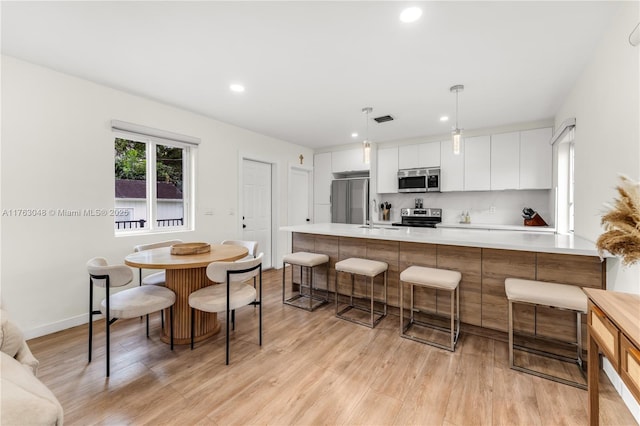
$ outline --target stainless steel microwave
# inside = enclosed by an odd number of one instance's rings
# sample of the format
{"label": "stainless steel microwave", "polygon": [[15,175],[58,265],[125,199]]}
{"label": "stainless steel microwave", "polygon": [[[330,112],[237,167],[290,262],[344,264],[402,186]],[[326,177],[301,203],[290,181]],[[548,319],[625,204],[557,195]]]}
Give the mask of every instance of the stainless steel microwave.
{"label": "stainless steel microwave", "polygon": [[440,192],[440,168],[418,168],[414,169],[402,169],[398,171],[398,192],[403,193],[439,192]]}

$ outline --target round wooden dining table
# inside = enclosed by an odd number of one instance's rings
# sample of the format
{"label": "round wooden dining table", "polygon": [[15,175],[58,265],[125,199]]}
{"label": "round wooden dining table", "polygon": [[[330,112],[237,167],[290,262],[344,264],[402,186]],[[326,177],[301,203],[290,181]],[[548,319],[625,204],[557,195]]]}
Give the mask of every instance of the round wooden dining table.
{"label": "round wooden dining table", "polygon": [[[189,344],[191,335],[190,322],[190,310],[188,299],[191,293],[206,286],[215,284],[206,277],[206,268],[211,262],[228,261],[234,261],[247,256],[248,252],[246,247],[231,245],[211,244],[211,252],[191,255],[177,255],[171,254],[171,247],[166,247],[141,251],[126,256],[125,264],[132,267],[147,269],[162,269],[166,270],[165,286],[176,294],[176,301],[174,307],[174,344]],[[196,310],[194,323],[195,341],[201,341],[219,332],[220,328],[216,314],[203,312]],[[169,324],[166,320],[161,339],[166,343],[170,343],[170,333]],[[165,319],[169,319],[169,308],[164,311]]]}

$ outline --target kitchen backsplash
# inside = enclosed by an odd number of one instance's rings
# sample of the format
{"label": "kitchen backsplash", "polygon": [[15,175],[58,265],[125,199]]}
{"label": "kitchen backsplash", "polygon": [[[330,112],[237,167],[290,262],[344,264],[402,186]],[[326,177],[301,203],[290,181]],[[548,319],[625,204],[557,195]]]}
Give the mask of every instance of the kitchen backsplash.
{"label": "kitchen backsplash", "polygon": [[555,218],[550,214],[551,190],[515,190],[513,191],[459,192],[435,193],[403,194],[378,194],[374,196],[377,204],[376,217],[378,221],[382,219],[380,208],[381,203],[388,202],[392,205],[390,222],[401,222],[400,208],[415,208],[415,198],[422,198],[424,208],[441,208],[443,212],[442,223],[458,223],[462,212],[469,212],[471,223],[482,224],[515,225],[523,225],[522,211],[523,207],[529,207],[536,211],[548,224],[553,226]]}

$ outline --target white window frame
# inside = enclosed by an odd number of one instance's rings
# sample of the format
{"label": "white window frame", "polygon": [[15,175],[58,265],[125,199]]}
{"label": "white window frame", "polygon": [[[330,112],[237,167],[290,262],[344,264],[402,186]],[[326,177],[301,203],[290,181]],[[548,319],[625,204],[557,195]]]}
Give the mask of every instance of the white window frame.
{"label": "white window frame", "polygon": [[575,124],[562,135],[553,141],[557,143],[557,188],[556,209],[557,213],[556,220],[556,228],[558,233],[563,234],[574,234],[575,197],[574,199],[575,189]]}
{"label": "white window frame", "polygon": [[[113,120],[112,125],[114,144],[116,137],[146,144],[146,165],[147,185],[146,189],[147,201],[146,209],[148,226],[144,228],[113,229],[116,236],[148,234],[159,234],[189,231],[194,230],[194,220],[195,168],[195,161],[198,139],[186,137],[187,143],[180,142],[167,137],[163,134],[181,136],[173,133],[148,128]],[[163,145],[183,149],[183,226],[168,226],[158,227],[157,222],[157,188],[156,145]],[[135,129],[131,132],[120,130],[123,125],[130,125]],[[139,132],[138,129],[148,129],[148,132]],[[161,136],[154,136],[154,132]]]}

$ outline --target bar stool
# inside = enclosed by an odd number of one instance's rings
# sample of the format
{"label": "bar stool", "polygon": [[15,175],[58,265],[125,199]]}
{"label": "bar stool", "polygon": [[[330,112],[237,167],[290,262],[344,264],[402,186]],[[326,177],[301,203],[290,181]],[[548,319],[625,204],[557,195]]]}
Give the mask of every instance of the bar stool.
{"label": "bar stool", "polygon": [[[417,266],[411,266],[400,273],[400,333],[401,337],[449,350],[453,352],[457,343],[460,330],[459,285],[462,276],[460,272],[456,271]],[[450,292],[450,328],[448,329],[414,319],[414,287],[416,286]],[[407,333],[411,327],[416,325],[450,332],[450,345],[448,346],[436,342],[412,335]],[[410,318],[408,324],[404,325],[404,283],[410,284]],[[455,309],[454,306],[454,297],[455,299]]]}
{"label": "bar stool", "polygon": [[[335,264],[336,275],[335,278],[335,308],[337,317],[343,319],[362,325],[373,328],[387,315],[387,277],[388,265],[384,262],[358,258],[349,258]],[[370,309],[357,306],[353,303],[355,275],[361,275],[370,278]],[[350,299],[347,307],[339,311],[339,299],[338,272],[350,273],[351,277],[351,286]],[[375,311],[374,306],[374,278],[384,272],[384,285],[383,290],[384,294],[383,311]],[[345,314],[352,309],[362,311],[370,314],[370,321],[367,322],[345,316]],[[379,315],[375,319],[375,314]]]}
{"label": "bar stool", "polygon": [[[505,290],[509,303],[509,360],[510,368],[516,370],[582,389],[587,389],[587,385],[576,381],[566,379],[550,374],[515,365],[514,358],[514,348],[539,355],[567,362],[575,363],[584,377],[584,372],[582,368],[582,329],[581,315],[587,313],[588,299],[580,287],[571,285],[513,278],[506,278],[505,283]],[[577,346],[576,359],[519,345],[514,345],[513,312],[513,305],[517,303],[566,310],[576,313],[576,342],[558,342]],[[526,336],[528,337],[539,338],[536,334]],[[545,338],[545,340],[556,341],[556,339]]]}
{"label": "bar stool", "polygon": [[[283,304],[294,306],[305,310],[312,311],[328,302],[327,292],[328,294],[329,264],[329,256],[325,254],[321,254],[306,252],[296,252],[284,256],[283,263],[282,296]],[[288,298],[286,297],[285,278],[286,263],[292,265],[291,272],[291,282],[293,287],[294,266],[299,266],[301,269],[301,282],[303,275],[305,267],[308,273],[308,284],[299,283],[300,288],[298,293]],[[314,295],[313,274],[314,267],[326,264],[326,272],[327,288],[324,299]],[[300,300],[304,303],[304,299],[308,299],[308,307],[296,302]],[[309,291],[309,295],[303,294],[303,287],[308,287]]]}

